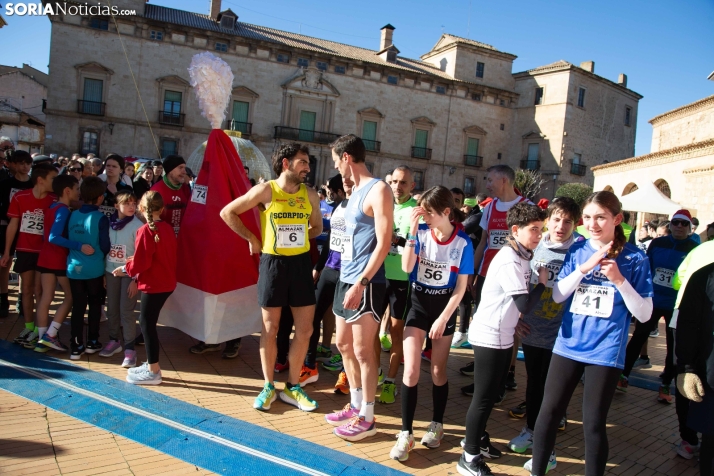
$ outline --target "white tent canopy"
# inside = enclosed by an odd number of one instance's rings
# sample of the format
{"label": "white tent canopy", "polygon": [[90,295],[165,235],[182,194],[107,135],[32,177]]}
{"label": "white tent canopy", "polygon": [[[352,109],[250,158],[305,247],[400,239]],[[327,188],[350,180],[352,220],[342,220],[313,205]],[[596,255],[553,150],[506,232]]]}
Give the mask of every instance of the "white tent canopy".
{"label": "white tent canopy", "polygon": [[[662,193],[652,182],[646,181],[641,185],[637,184],[639,188],[635,191],[627,195],[620,197],[623,210],[665,215],[671,215],[678,210],[684,208],[676,202],[675,202]],[[695,210],[687,209],[691,212],[695,212]]]}

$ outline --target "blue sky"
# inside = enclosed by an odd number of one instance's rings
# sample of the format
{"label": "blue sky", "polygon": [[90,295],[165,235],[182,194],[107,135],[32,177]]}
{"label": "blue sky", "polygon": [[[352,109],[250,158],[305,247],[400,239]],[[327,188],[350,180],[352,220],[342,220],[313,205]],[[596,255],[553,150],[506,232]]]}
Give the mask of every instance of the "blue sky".
{"label": "blue sky", "polygon": [[[647,121],[656,115],[714,93],[714,82],[705,79],[714,69],[714,0],[689,0],[681,2],[658,0],[590,1],[560,0],[506,0],[485,2],[478,0],[364,0],[357,2],[318,0],[305,1],[275,0],[252,2],[241,0],[223,0],[223,7],[234,11],[242,21],[374,49],[379,46],[379,29],[388,23],[395,25],[394,42],[404,56],[416,58],[430,50],[442,33],[446,32],[484,42],[518,56],[512,71],[517,72],[563,59],[576,64],[588,60],[595,60],[597,74],[614,81],[623,72],[628,75],[628,86],[645,97],[639,103],[636,155],[650,151],[651,127]],[[43,17],[7,17],[2,13],[9,25],[0,30],[0,63],[19,66],[24,62],[46,72],[49,59],[50,21]],[[208,14],[209,0],[150,0],[155,4]]]}

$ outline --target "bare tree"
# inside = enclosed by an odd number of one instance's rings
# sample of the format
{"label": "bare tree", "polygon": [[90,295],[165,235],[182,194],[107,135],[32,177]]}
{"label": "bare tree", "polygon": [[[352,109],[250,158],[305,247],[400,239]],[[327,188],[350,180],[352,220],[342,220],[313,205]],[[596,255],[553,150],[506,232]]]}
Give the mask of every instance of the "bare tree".
{"label": "bare tree", "polygon": [[516,172],[516,179],[514,185],[521,193],[521,195],[530,200],[534,200],[536,196],[540,193],[542,186],[547,182],[538,171],[518,169]]}

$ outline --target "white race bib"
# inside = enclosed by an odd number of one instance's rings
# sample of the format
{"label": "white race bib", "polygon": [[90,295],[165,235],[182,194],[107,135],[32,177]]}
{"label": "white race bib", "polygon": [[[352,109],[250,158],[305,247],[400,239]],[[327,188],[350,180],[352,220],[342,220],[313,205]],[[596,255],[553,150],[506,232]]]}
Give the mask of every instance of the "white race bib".
{"label": "white race bib", "polygon": [[344,240],[345,236],[342,232],[332,229],[330,236],[330,242],[329,244],[330,250],[340,253],[343,253]]}
{"label": "white race bib", "polygon": [[44,232],[44,215],[41,211],[39,212],[24,212],[22,216],[20,232],[30,234],[43,236]]}
{"label": "white race bib", "polygon": [[200,185],[196,184],[193,189],[191,201],[194,202],[205,205],[206,204],[208,187],[204,185]]}
{"label": "white race bib", "polygon": [[574,293],[570,309],[570,313],[605,318],[611,317],[614,304],[615,289],[613,287],[593,285],[580,284]]}
{"label": "white race bib", "polygon": [[419,256],[419,260],[417,278],[419,283],[429,286],[440,287],[448,285],[450,275],[449,262],[443,262],[433,261]]}
{"label": "white race bib", "polygon": [[296,248],[305,246],[306,228],[305,224],[297,224],[293,225],[277,225],[277,248]]}
{"label": "white race bib", "polygon": [[116,245],[112,244],[110,251],[107,257],[108,262],[120,264],[126,264],[126,245]]}
{"label": "white race bib", "polygon": [[673,288],[673,280],[675,271],[669,269],[663,268],[655,268],[653,283],[664,287]]}
{"label": "white race bib", "polygon": [[489,242],[488,249],[499,250],[506,244],[508,235],[511,233],[507,230],[489,230]]}
{"label": "white race bib", "polygon": [[112,214],[117,210],[113,207],[103,205],[99,207],[99,211],[109,218],[113,215]]}
{"label": "white race bib", "polygon": [[[553,288],[556,279],[559,274],[561,267],[560,265],[548,265],[542,261],[535,262],[533,267],[538,268],[545,267],[548,271],[548,280],[546,284],[546,288]],[[537,285],[539,282],[539,274],[536,272],[532,272],[530,278],[530,283]]]}

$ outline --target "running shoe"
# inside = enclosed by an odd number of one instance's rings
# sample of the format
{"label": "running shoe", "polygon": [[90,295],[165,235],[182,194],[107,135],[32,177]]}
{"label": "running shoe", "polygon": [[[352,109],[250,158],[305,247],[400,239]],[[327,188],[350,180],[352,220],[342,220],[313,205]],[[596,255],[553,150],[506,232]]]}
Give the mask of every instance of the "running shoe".
{"label": "running shoe", "polygon": [[563,417],[562,417],[559,423],[558,430],[561,431],[565,431],[565,430],[567,426],[567,415]]}
{"label": "running shoe", "polygon": [[45,353],[52,349],[51,348],[41,343],[39,340],[34,348],[34,351],[40,353]]}
{"label": "running shoe", "polygon": [[102,350],[103,346],[101,343],[96,340],[87,341],[85,353],[92,354],[98,352]]}
{"label": "running shoe", "polygon": [[513,417],[514,418],[524,418],[526,414],[526,403],[525,401],[510,409],[509,410],[509,416]]}
{"label": "running shoe", "polygon": [[376,418],[371,422],[367,422],[364,417],[358,415],[345,424],[334,429],[333,433],[337,436],[345,440],[353,442],[361,440],[368,437],[373,436],[377,433],[376,426]]}
{"label": "running shoe", "polygon": [[132,368],[136,366],[136,353],[134,350],[126,349],[124,352],[124,359],[121,366],[124,368]]}
{"label": "running shoe", "polygon": [[482,455],[478,455],[470,462],[466,462],[465,455],[463,452],[457,464],[457,472],[462,475],[467,476],[489,476],[494,474],[492,472],[486,463]]}
{"label": "running shoe", "polygon": [[27,335],[24,342],[22,342],[23,347],[29,349],[34,349],[36,346],[39,339],[39,335],[36,327],[31,333]]}
{"label": "running shoe", "polygon": [[381,347],[384,352],[390,352],[392,345],[390,338],[387,334],[380,334],[379,340],[380,340]]}
{"label": "running shoe", "polygon": [[507,375],[507,379],[505,385],[506,389],[511,390],[515,390],[519,387],[518,386],[515,380],[515,371],[511,370],[512,371],[509,371]]}
{"label": "running shoe", "polygon": [[325,421],[329,424],[333,426],[340,426],[344,424],[354,418],[359,416],[359,410],[353,407],[348,402],[341,410],[325,415]]}
{"label": "running shoe", "polygon": [[496,401],[494,402],[494,406],[500,406],[503,402],[505,399],[506,394],[506,390],[504,389],[502,393],[498,395]]}
{"label": "running shoe", "polygon": [[468,343],[468,337],[467,333],[463,333],[459,331],[455,331],[452,338],[451,348],[461,348],[462,344]]}
{"label": "running shoe", "polygon": [[70,359],[73,360],[79,360],[82,356],[85,353],[86,349],[84,345],[75,346],[73,345],[71,350]]}
{"label": "running shoe", "polygon": [[[220,351],[220,344],[207,344],[201,341],[199,343],[189,348],[189,352],[195,354],[202,354],[207,352],[211,352]],[[143,335],[140,343],[138,337],[136,344],[143,344]]]}
{"label": "running shoe", "polygon": [[462,393],[466,396],[470,396],[469,397],[473,396],[474,390],[474,385],[473,383],[461,388]]}
{"label": "running shoe", "polygon": [[654,338],[659,337],[659,329],[657,328],[650,332],[649,336],[650,338]]}
{"label": "running shoe", "polygon": [[311,412],[317,409],[318,405],[316,401],[309,398],[301,386],[297,386],[290,389],[286,386],[279,395],[279,396],[282,401],[296,407],[302,411]]}
{"label": "running shoe", "polygon": [[407,431],[400,431],[397,435],[397,441],[390,452],[390,458],[402,462],[408,460],[410,451],[414,448],[415,444],[413,435]]}
{"label": "running shoe", "polygon": [[349,395],[350,389],[348,379],[344,370],[339,373],[338,379],[334,387],[335,388],[334,393],[338,394]]}
{"label": "running shoe", "polygon": [[429,426],[425,434],[421,440],[421,445],[425,446],[432,449],[439,447],[444,435],[443,425],[444,424],[432,421]]}
{"label": "running shoe", "polygon": [[533,446],[533,431],[526,426],[524,426],[521,431],[519,435],[514,438],[508,443],[508,447],[513,451],[517,453],[524,453]]}
{"label": "running shoe", "polygon": [[379,369],[377,387],[378,387],[383,385],[385,380],[385,376],[381,367]]}
{"label": "running shoe", "polygon": [[128,373],[135,373],[142,372],[144,368],[145,369],[148,368],[148,362],[143,362],[140,366],[128,369]]}
{"label": "running shoe", "polygon": [[45,333],[39,341],[39,343],[47,347],[63,352],[66,352],[70,349],[60,341],[58,336],[52,337]]}
{"label": "running shoe", "polygon": [[318,371],[316,367],[312,369],[304,365],[303,364],[300,374],[299,378],[299,382],[301,387],[305,387],[307,385],[318,381],[319,375]]}
{"label": "running shoe", "polygon": [[380,403],[391,404],[395,402],[398,391],[394,382],[385,382],[382,389],[379,399],[378,399]]}
{"label": "running shoe", "polygon": [[274,385],[270,383],[266,382],[262,390],[259,394],[254,401],[253,408],[262,411],[269,411],[273,402],[277,399],[276,391]]}
{"label": "running shoe", "polygon": [[332,357],[332,352],[330,348],[326,348],[320,345],[318,345],[316,353],[316,361],[325,363],[330,361]]}
{"label": "running shoe", "polygon": [[239,351],[241,346],[241,339],[236,339],[227,342],[221,356],[224,359],[231,359],[235,358],[239,355]]}
{"label": "running shoe", "polygon": [[[546,473],[553,469],[557,466],[556,456],[554,451],[553,451],[550,456],[546,467]],[[532,458],[531,458],[524,464],[523,468],[527,471],[532,474]]]}
{"label": "running shoe", "polygon": [[469,376],[473,377],[475,369],[475,364],[473,361],[466,366],[459,369],[459,370],[462,375]]}
{"label": "running shoe", "polygon": [[110,340],[108,344],[99,352],[99,357],[110,357],[122,351],[123,349],[119,341],[114,340]]}
{"label": "running shoe", "polygon": [[502,452],[496,448],[491,444],[490,439],[488,432],[484,432],[479,445],[480,449],[481,455],[489,459],[497,459],[502,456]]}
{"label": "running shoe", "polygon": [[660,402],[666,404],[671,404],[672,402],[672,397],[670,393],[670,386],[660,385],[659,389],[659,393],[657,398],[658,402]]}
{"label": "running shoe", "polygon": [[23,345],[26,339],[33,331],[27,328],[28,327],[23,327],[19,335],[14,339],[14,343],[18,344]]}
{"label": "running shoe", "polygon": [[622,392],[627,392],[629,383],[628,382],[628,378],[625,376],[621,374],[616,389]]}
{"label": "running shoe", "polygon": [[126,381],[129,383],[136,385],[157,385],[162,383],[162,379],[161,370],[156,373],[152,373],[147,366],[139,372],[131,373],[127,372]]}
{"label": "running shoe", "polygon": [[424,350],[421,354],[422,359],[428,362],[431,362],[431,359],[432,349],[427,349],[429,350]]}
{"label": "running shoe", "polygon": [[289,361],[285,360],[287,361],[284,363],[280,363],[276,361],[274,368],[274,372],[277,373],[285,372],[289,370]]}
{"label": "running shoe", "polygon": [[329,371],[338,371],[342,370],[343,366],[342,358],[341,354],[337,353],[332,356],[328,362],[323,362],[322,364],[323,368]]}
{"label": "running shoe", "polygon": [[699,445],[695,446],[690,444],[683,439],[677,447],[677,454],[685,459],[689,460],[693,459],[695,455],[697,450],[699,449]]}
{"label": "running shoe", "polygon": [[647,356],[647,358],[639,357],[635,362],[632,368],[635,369],[648,369],[652,367],[650,360]]}

